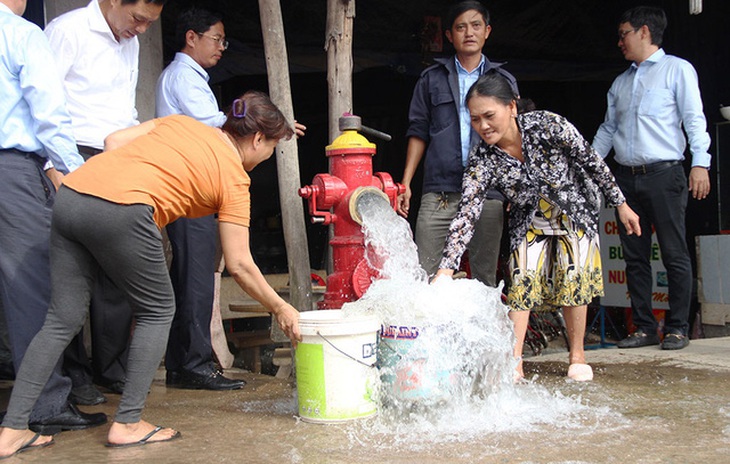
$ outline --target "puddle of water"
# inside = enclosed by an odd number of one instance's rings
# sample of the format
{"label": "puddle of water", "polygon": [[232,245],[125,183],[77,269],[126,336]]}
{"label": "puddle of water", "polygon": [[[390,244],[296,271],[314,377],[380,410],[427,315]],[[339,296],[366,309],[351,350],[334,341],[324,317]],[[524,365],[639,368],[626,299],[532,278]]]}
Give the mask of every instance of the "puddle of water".
{"label": "puddle of water", "polygon": [[[381,384],[379,415],[367,419],[339,424],[310,424],[297,419],[295,389],[279,391],[277,395],[262,394],[264,398],[237,403],[236,409],[246,417],[242,431],[251,426],[253,436],[243,436],[242,441],[267,445],[236,445],[240,456],[256,456],[256,462],[329,463],[377,462],[388,463],[534,463],[664,462],[668,461],[721,462],[730,450],[730,396],[725,385],[730,378],[659,365],[594,365],[598,379],[591,383],[565,382],[565,362],[524,362],[529,384],[512,385],[512,329],[499,298],[499,292],[472,281],[441,280],[430,286],[417,263],[416,250],[406,224],[402,228],[390,207],[371,214],[384,219],[366,231],[367,256],[386,278],[375,282],[361,300],[346,305],[343,311],[351,314],[376,313],[401,339],[409,348],[399,353],[395,361],[421,365],[422,382],[414,390],[404,390],[397,380],[397,362],[380,370],[394,375]],[[369,227],[368,211],[362,212]]]}

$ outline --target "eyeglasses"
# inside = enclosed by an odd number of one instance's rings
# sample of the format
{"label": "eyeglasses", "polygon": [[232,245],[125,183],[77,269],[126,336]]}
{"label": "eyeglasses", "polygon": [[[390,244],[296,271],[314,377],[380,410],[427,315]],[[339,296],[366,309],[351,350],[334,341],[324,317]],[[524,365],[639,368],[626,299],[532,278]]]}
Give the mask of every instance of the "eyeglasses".
{"label": "eyeglasses", "polygon": [[202,37],[206,37],[218,43],[223,49],[223,50],[227,50],[229,43],[224,37],[218,36],[211,36],[204,33],[199,33],[197,32],[195,33]]}
{"label": "eyeglasses", "polygon": [[619,30],[618,33],[618,37],[620,41],[624,40],[625,38],[629,33],[638,31],[638,29],[631,29],[627,30]]}

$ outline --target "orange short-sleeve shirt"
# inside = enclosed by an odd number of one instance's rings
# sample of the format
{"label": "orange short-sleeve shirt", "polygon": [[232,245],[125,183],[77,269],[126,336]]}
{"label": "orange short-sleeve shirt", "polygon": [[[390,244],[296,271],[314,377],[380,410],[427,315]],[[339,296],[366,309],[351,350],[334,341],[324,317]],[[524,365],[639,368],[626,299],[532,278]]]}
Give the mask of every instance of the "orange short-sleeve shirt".
{"label": "orange short-sleeve shirt", "polygon": [[146,134],[117,149],[102,153],[91,158],[82,166],[64,178],[63,184],[80,193],[91,195],[119,204],[146,204],[154,207],[154,221],[161,228],[181,217],[194,218],[218,213],[219,221],[230,222],[248,227],[250,220],[250,179],[243,167],[239,155],[221,138],[219,129],[212,128],[182,114],[155,119],[155,128]]}

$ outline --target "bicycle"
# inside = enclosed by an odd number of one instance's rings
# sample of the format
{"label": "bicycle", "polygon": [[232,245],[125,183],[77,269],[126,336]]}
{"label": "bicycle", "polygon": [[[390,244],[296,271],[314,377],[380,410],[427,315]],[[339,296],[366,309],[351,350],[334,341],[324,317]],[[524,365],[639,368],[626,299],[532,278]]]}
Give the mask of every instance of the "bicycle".
{"label": "bicycle", "polygon": [[569,352],[570,348],[563,312],[561,308],[542,312],[531,311],[525,339],[525,343],[535,355],[541,354],[543,349],[547,348],[550,342],[561,337]]}

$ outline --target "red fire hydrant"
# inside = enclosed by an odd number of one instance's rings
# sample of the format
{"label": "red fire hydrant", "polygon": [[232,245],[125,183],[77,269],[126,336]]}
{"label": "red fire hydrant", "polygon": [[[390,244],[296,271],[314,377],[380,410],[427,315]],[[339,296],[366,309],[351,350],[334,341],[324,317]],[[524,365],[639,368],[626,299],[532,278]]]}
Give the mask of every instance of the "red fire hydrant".
{"label": "red fire hydrant", "polygon": [[330,242],[332,249],[333,271],[328,277],[324,299],[318,304],[320,309],[340,309],[344,303],[357,300],[367,289],[378,272],[369,266],[365,258],[364,237],[361,228],[361,220],[357,211],[358,199],[365,194],[383,195],[395,209],[398,195],[405,192],[403,184],[396,184],[388,173],[372,173],[372,158],[376,152],[376,147],[357,131],[389,137],[384,134],[362,126],[360,116],[345,115],[339,119],[339,128],[342,134],[326,147],[326,155],[329,159],[329,174],[316,174],[311,185],[299,188],[299,195],[308,200],[312,223],[333,224],[333,236]]}

